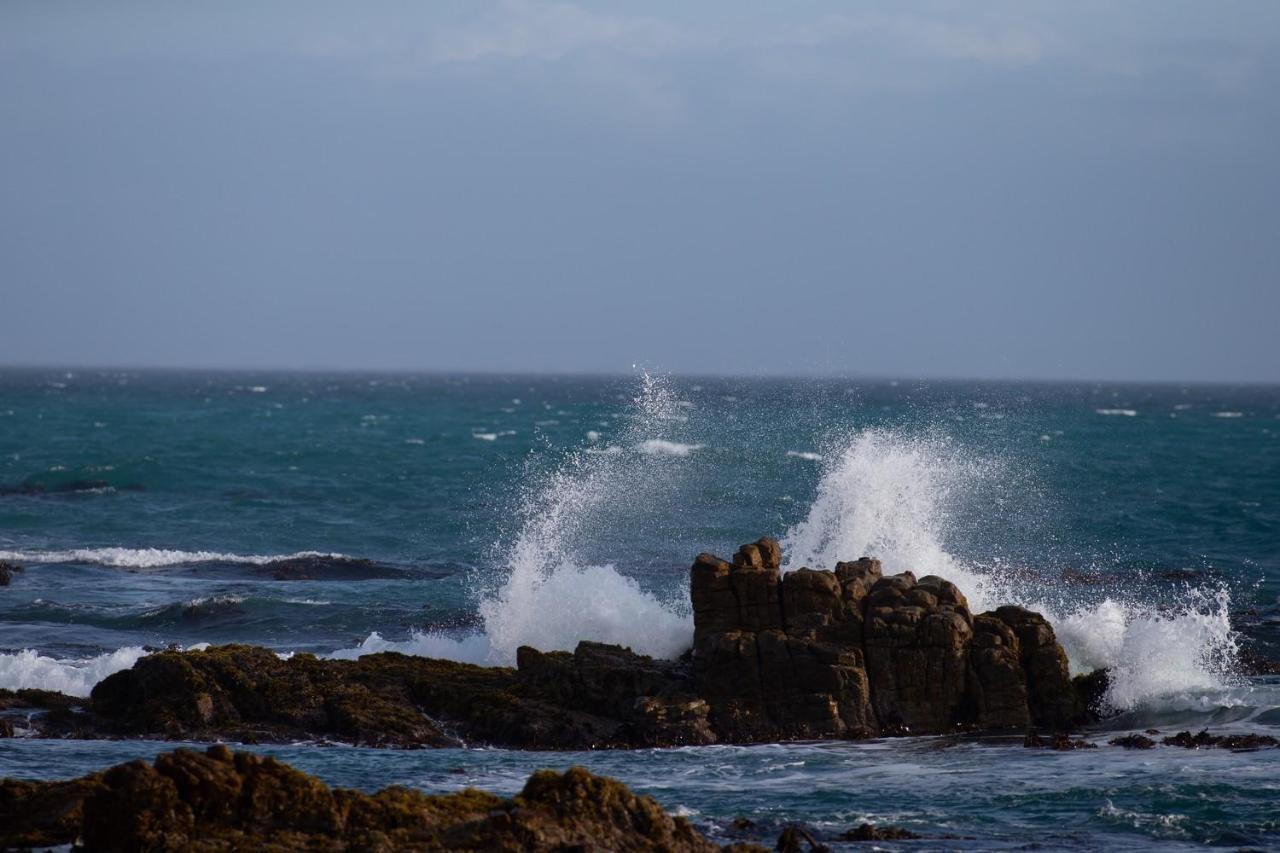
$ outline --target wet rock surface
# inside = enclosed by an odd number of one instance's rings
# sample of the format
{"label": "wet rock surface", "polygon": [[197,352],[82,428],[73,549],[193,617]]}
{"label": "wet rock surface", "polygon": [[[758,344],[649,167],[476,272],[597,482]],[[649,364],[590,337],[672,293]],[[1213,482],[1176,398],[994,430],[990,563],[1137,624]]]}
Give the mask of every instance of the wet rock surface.
{"label": "wet rock surface", "polygon": [[203,752],[183,749],[159,755],[153,763],[135,761],[65,783],[0,780],[0,846],[6,849],[70,844],[80,839],[86,849],[101,850],[459,850],[710,851],[718,849],[682,819],[671,817],[652,799],[634,794],[621,783],[574,768],[562,773],[544,770],[530,777],[520,794],[509,800],[472,789],[435,797],[395,786],[371,795],[329,786],[276,760],[216,745]]}
{"label": "wet rock surface", "polygon": [[655,660],[616,646],[584,641],[572,652],[518,649],[516,668],[484,667],[387,652],[344,661],[297,654],[286,660],[265,648],[231,645],[199,651],[162,650],[99,682],[88,701],[53,700],[50,713],[26,715],[27,734],[89,737],[129,736],[254,742],[322,739],[384,747],[429,747],[474,743],[533,749],[660,746],[980,731],[1063,731],[1084,719],[1084,704],[1050,625],[1038,614],[1014,606],[974,615],[960,590],[941,577],[885,576],[879,561],[864,558],[821,571],[802,568],[782,574],[779,543],[763,539],[740,548],[731,562],[703,553],[690,568],[695,631],[692,651],[676,661]]}

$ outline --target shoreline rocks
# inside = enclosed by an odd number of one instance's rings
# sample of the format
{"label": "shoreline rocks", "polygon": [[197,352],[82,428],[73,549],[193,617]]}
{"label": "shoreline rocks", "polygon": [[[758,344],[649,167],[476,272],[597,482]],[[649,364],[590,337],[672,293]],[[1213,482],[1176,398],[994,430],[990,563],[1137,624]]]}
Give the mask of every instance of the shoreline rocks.
{"label": "shoreline rocks", "polygon": [[[223,850],[230,849],[389,850],[558,850],[685,851],[704,853],[720,850],[680,817],[671,817],[650,797],[636,795],[621,783],[574,767],[566,772],[540,771],[529,778],[520,794],[508,800],[473,788],[445,795],[429,795],[402,787],[390,787],[373,794],[333,787],[273,759],[216,745],[202,752],[181,749],[157,756],[153,763],[134,761],[63,783],[0,780],[0,848],[44,847],[82,842],[87,850]],[[737,846],[738,851],[764,850],[753,846]]]}
{"label": "shoreline rocks", "polygon": [[625,748],[968,732],[1065,731],[1087,719],[1080,691],[1096,690],[1099,678],[1073,684],[1051,626],[1039,614],[1014,606],[974,615],[960,590],[941,577],[885,576],[878,561],[865,558],[824,571],[801,568],[782,575],[779,543],[767,538],[742,546],[730,562],[702,553],[690,569],[695,632],[691,651],[677,661],[655,660],[614,645],[582,641],[573,652],[518,649],[517,667],[485,667],[387,652],[349,660],[329,660],[302,653],[283,659],[268,649],[242,645],[154,653],[97,684],[87,700],[45,698],[48,713],[33,708],[33,697],[0,692],[0,713],[24,734],[83,737],[137,737],[254,742],[333,740],[367,746],[421,748],[475,743],[526,749]]}

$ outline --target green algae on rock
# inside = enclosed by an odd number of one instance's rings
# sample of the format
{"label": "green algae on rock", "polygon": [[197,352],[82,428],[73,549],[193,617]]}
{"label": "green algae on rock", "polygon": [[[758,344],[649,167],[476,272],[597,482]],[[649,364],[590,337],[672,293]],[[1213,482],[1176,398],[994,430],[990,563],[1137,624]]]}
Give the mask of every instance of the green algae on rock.
{"label": "green algae on rock", "polygon": [[672,817],[649,797],[637,795],[619,782],[574,768],[565,772],[541,771],[530,777],[520,794],[510,799],[471,789],[444,795],[429,795],[401,787],[389,787],[373,795],[331,787],[272,758],[215,745],[203,752],[181,749],[157,756],[154,762],[134,761],[65,783],[0,780],[0,848],[13,848],[82,843],[87,850],[254,850],[522,850],[711,851],[719,849],[681,817]]}

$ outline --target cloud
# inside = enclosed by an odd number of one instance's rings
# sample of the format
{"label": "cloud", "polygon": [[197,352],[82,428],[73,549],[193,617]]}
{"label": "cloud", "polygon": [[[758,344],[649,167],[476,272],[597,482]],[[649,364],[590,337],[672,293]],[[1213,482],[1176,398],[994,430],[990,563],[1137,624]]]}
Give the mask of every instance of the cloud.
{"label": "cloud", "polygon": [[425,54],[436,63],[463,63],[497,59],[514,60],[558,60],[574,52],[598,48],[643,58],[655,57],[668,52],[690,48],[696,40],[680,28],[661,20],[600,13],[567,3],[539,3],[526,0],[503,0],[497,8],[472,25],[443,30],[432,36]]}

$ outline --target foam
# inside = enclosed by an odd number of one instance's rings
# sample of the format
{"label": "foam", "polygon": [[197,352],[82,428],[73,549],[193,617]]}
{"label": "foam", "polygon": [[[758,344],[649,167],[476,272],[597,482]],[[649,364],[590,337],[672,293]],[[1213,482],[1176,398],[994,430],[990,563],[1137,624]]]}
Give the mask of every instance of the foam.
{"label": "foam", "polygon": [[822,454],[816,452],[788,450],[785,455],[791,458],[796,458],[809,461],[822,461],[824,457]]}
{"label": "foam", "polygon": [[151,568],[213,562],[237,564],[264,565],[286,560],[311,557],[324,557],[336,559],[347,559],[344,554],[303,551],[285,555],[245,555],[208,551],[192,551],[150,548],[140,549],[108,547],[100,548],[45,551],[0,551],[0,560],[22,563],[46,564],[53,563],[85,563],[124,568]]}
{"label": "foam", "polygon": [[147,653],[142,647],[133,646],[87,658],[59,659],[39,654],[30,648],[13,653],[0,653],[0,688],[14,690],[31,688],[55,691],[78,697],[88,696],[94,685],[111,674],[129,668]]}
{"label": "foam", "polygon": [[1237,411],[1220,411],[1212,413],[1212,416],[1216,418],[1229,419],[1243,418],[1245,413]]}
{"label": "foam", "polygon": [[1138,410],[1121,408],[1100,408],[1094,410],[1097,414],[1105,416],[1117,416],[1134,417],[1138,415]]}
{"label": "foam", "polygon": [[688,444],[661,439],[648,439],[640,442],[636,446],[636,450],[642,453],[650,455],[664,455],[685,457],[704,446],[700,444]]}
{"label": "foam", "polygon": [[1038,605],[1055,626],[1055,632],[1067,653],[1073,674],[1104,668],[1110,670],[1109,687],[1103,701],[1112,711],[1123,712],[1150,705],[1162,708],[1205,708],[1219,705],[1236,680],[1232,673],[1238,653],[1238,636],[1230,624],[1230,592],[1223,586],[1186,589],[1177,608],[1162,610],[1110,599],[1058,615],[1052,603]]}

